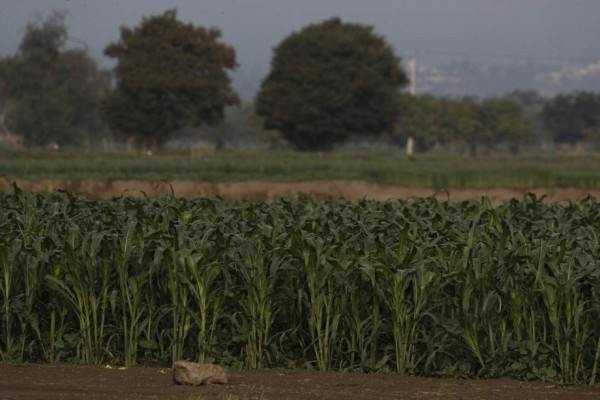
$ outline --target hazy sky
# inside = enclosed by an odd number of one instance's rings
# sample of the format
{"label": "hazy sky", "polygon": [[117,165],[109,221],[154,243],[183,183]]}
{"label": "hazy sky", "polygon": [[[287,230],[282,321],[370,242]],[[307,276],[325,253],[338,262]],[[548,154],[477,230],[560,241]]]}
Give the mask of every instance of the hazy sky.
{"label": "hazy sky", "polygon": [[442,60],[451,57],[460,57],[501,62],[505,59],[513,60],[594,62],[600,59],[600,0],[172,0],[0,0],[0,56],[16,52],[25,24],[30,20],[45,16],[53,9],[67,9],[69,13],[69,32],[71,37],[88,45],[91,52],[103,65],[113,65],[102,54],[103,48],[112,41],[119,40],[119,26],[136,26],[144,16],[161,13],[170,8],[177,8],[179,19],[199,25],[220,27],[224,40],[236,48],[240,67],[245,71],[266,72],[270,61],[272,48],[292,31],[333,16],[340,16],[343,20],[373,25],[376,32],[385,36],[401,57],[416,52]]}

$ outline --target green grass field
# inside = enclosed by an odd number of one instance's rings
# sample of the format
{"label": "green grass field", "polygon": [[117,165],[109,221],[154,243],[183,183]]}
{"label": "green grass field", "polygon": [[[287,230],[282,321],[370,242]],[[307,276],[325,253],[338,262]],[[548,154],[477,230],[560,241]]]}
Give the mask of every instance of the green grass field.
{"label": "green grass field", "polygon": [[157,157],[135,156],[117,152],[110,153],[82,151],[46,151],[10,152],[6,150],[0,153],[0,176],[6,178],[17,178],[33,180],[46,178],[63,179],[92,179],[103,180],[116,179],[185,180],[215,182],[254,180],[284,182],[331,179],[358,179],[405,186],[441,188],[534,187],[567,187],[600,188],[600,154],[524,156],[492,156],[473,159],[467,157],[420,155],[410,158],[399,152],[343,152],[308,154],[285,152],[229,152],[213,153],[201,159],[192,157],[184,153],[166,153]]}

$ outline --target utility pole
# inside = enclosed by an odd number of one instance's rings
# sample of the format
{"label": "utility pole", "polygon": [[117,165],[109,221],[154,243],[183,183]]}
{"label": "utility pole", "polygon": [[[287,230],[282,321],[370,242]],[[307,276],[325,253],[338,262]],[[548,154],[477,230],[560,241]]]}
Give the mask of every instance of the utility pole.
{"label": "utility pole", "polygon": [[[416,84],[417,64],[417,60],[416,55],[412,54],[408,60],[409,78],[410,82],[409,83],[409,91],[410,95],[415,96],[416,94]],[[408,156],[412,156],[414,149],[414,140],[410,135],[407,139],[406,152]]]}
{"label": "utility pole", "polygon": [[408,62],[409,76],[410,81],[409,88],[409,93],[413,96],[417,95],[416,94],[416,84],[417,64],[417,60],[416,55],[411,55]]}

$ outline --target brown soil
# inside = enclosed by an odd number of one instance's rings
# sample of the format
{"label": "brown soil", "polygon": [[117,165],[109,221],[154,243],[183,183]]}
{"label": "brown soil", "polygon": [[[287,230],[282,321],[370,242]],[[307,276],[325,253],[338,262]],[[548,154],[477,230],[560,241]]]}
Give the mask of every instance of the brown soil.
{"label": "brown soil", "polygon": [[600,387],[582,385],[562,386],[541,382],[522,382],[506,379],[480,380],[462,380],[414,377],[404,377],[394,374],[371,374],[276,370],[229,371],[229,384],[194,387],[178,386],[173,383],[170,369],[142,368],[110,369],[100,366],[46,365],[36,364],[0,364],[0,399],[120,399],[184,399],[188,400],[231,399],[288,399],[292,400],[317,399],[527,399],[544,399],[583,400],[600,398]]}
{"label": "brown soil", "polygon": [[[170,195],[172,188],[176,196],[190,198],[219,196],[227,200],[246,199],[252,201],[272,201],[279,198],[287,198],[309,193],[319,200],[339,196],[353,201],[364,198],[379,200],[404,199],[412,196],[425,197],[435,195],[442,200],[461,201],[471,199],[479,199],[483,196],[489,197],[495,205],[514,198],[522,199],[525,192],[535,192],[538,196],[547,195],[547,201],[567,202],[580,200],[589,194],[600,199],[600,189],[564,188],[530,188],[524,189],[502,188],[476,189],[450,189],[443,191],[430,188],[414,188],[386,185],[361,180],[341,180],[311,181],[291,183],[279,183],[254,181],[242,182],[210,183],[187,181],[173,181],[170,186],[165,183],[137,180],[116,180],[106,181],[84,180],[49,180],[29,181],[17,179],[16,183],[23,191],[40,192],[63,189],[83,198],[92,199],[101,199],[116,196],[141,196],[145,194],[149,196]],[[8,191],[11,180],[5,180],[0,185],[0,191]]]}

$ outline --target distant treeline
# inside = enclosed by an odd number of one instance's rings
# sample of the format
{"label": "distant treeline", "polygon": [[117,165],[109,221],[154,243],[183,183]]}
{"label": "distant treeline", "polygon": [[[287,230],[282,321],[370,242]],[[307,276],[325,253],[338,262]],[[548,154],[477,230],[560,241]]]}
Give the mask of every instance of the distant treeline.
{"label": "distant treeline", "polygon": [[516,91],[504,96],[485,99],[414,96],[403,93],[408,81],[399,59],[389,44],[369,26],[343,22],[337,17],[292,33],[275,48],[270,72],[263,82],[255,100],[242,101],[231,87],[230,72],[238,66],[234,49],[220,40],[222,32],[181,22],[173,9],[162,14],[144,18],[138,27],[121,27],[120,40],[105,47],[105,54],[117,60],[114,70],[102,70],[85,48],[67,48],[68,32],[65,12],[55,12],[44,20],[31,22],[26,26],[19,49],[15,54],[0,59],[0,130],[17,135],[25,146],[95,146],[104,141],[127,143],[150,150],[159,149],[172,139],[183,138],[188,145],[203,140],[218,148],[231,141],[240,145],[255,142],[269,148],[284,147],[306,151],[328,150],[352,140],[377,139],[402,147],[412,137],[418,152],[458,146],[474,154],[480,149],[493,150],[499,146],[516,153],[524,145],[600,143],[600,93],[581,92],[546,98],[534,91]]}
{"label": "distant treeline", "polygon": [[534,145],[538,147],[549,143],[578,145],[586,141],[599,145],[600,141],[600,94],[582,92],[571,94],[562,94],[552,98],[545,98],[535,91],[515,91],[501,97],[491,98],[480,101],[468,97],[460,99],[438,98],[431,96],[405,97],[405,106],[398,121],[395,132],[398,138],[413,137],[420,149],[426,151],[440,145],[449,144],[466,143],[473,154],[479,146],[490,150],[501,144],[506,145],[510,151],[517,152],[522,145]]}

